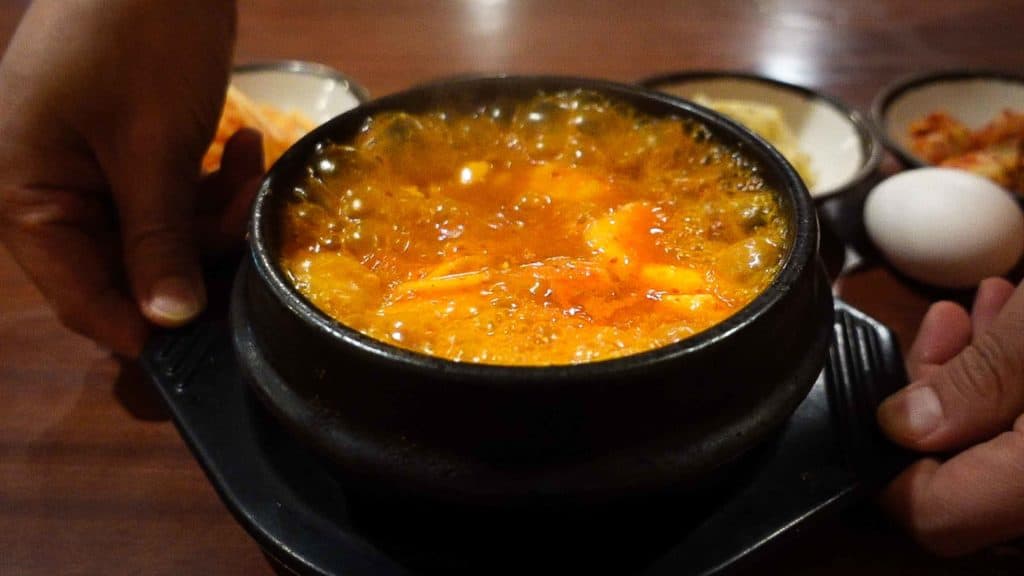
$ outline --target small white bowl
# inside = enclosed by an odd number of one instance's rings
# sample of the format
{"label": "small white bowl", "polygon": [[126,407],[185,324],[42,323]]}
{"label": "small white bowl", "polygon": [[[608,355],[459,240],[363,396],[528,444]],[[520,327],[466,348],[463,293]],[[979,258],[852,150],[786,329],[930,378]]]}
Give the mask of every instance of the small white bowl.
{"label": "small white bowl", "polygon": [[702,95],[712,99],[746,100],[770,105],[779,109],[785,122],[795,135],[800,149],[809,157],[816,183],[809,190],[812,197],[818,200],[860,187],[877,169],[882,157],[882,147],[871,126],[859,113],[834,98],[807,88],[752,74],[723,71],[694,71],[657,76],[640,81],[643,86],[687,99]]}
{"label": "small white bowl", "polygon": [[956,70],[917,75],[900,80],[886,88],[876,97],[872,107],[873,118],[880,129],[889,149],[909,166],[921,167],[929,164],[913,154],[910,140],[909,129],[911,123],[937,111],[944,111],[973,129],[978,129],[994,119],[1006,108],[1024,110],[1024,77],[1001,72],[985,71]]}
{"label": "small white bowl", "polygon": [[283,110],[292,110],[301,113],[319,125],[355,107],[369,99],[369,94],[364,88],[345,75],[325,65],[309,62],[286,60],[262,62],[242,65],[234,68],[231,80],[234,85],[254,101],[269,104]]}

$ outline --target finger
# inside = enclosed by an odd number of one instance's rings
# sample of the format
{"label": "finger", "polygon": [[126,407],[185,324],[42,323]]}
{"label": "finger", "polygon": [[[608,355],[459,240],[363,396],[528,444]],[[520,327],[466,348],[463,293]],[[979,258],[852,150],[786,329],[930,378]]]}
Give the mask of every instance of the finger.
{"label": "finger", "polygon": [[225,207],[218,224],[218,242],[217,246],[222,253],[238,246],[244,241],[253,201],[259,189],[261,179],[257,177],[245,182],[239,186],[229,205]]}
{"label": "finger", "polygon": [[936,367],[944,364],[969,345],[971,338],[971,319],[965,310],[959,305],[943,300],[932,305],[923,318],[917,335],[907,355],[907,371],[912,381],[918,380]]}
{"label": "finger", "polygon": [[253,179],[261,177],[264,171],[263,136],[259,131],[248,128],[241,128],[226,142],[220,170],[226,191],[236,190]]}
{"label": "finger", "polygon": [[120,270],[117,238],[98,200],[78,191],[33,189],[12,191],[4,195],[0,231],[11,254],[54,307],[62,323],[106,348],[124,356],[135,357],[140,353],[147,333],[146,323],[128,294]]}
{"label": "finger", "polygon": [[903,446],[922,451],[938,451],[962,448],[990,438],[1009,429],[1014,421],[1024,410],[1024,346],[1021,341],[1024,334],[1024,285],[1016,289],[1001,311],[984,332],[976,336],[971,344],[950,361],[883,402],[878,411],[879,424],[890,438]]}
{"label": "finger", "polygon": [[1024,427],[1019,420],[1014,431],[1006,432],[987,442],[974,447],[941,464],[934,460],[923,460],[906,470],[892,482],[883,494],[882,505],[919,542],[934,553],[948,556],[965,554],[989,545],[1024,536]]}
{"label": "finger", "polygon": [[197,207],[199,214],[219,214],[227,204],[231,202],[236,191],[248,181],[263,174],[262,134],[255,130],[243,127],[233,134],[225,143],[219,165],[219,169],[203,178]]}
{"label": "finger", "polygon": [[971,314],[973,334],[977,335],[986,331],[1010,298],[1014,290],[1013,284],[1002,278],[990,278],[981,282],[975,297]]}
{"label": "finger", "polygon": [[199,197],[200,233],[204,255],[210,254],[216,257],[237,247],[243,241],[251,203],[258,189],[259,181],[263,174],[262,135],[254,130],[244,129],[238,132],[227,142],[220,170],[206,178],[202,184]]}
{"label": "finger", "polygon": [[198,259],[198,249],[194,226],[199,164],[168,131],[154,128],[160,124],[158,118],[144,128],[132,127],[129,132],[114,139],[111,147],[100,147],[100,161],[108,174],[119,215],[125,266],[132,292],[143,314],[153,323],[169,327],[180,326],[193,318],[205,307],[205,292]]}

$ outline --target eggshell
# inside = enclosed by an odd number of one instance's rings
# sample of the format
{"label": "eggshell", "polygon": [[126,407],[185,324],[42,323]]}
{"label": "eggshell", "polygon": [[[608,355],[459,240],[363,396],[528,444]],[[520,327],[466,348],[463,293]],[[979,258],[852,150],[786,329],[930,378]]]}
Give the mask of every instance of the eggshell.
{"label": "eggshell", "polygon": [[1024,214],[1010,193],[987,179],[967,172],[944,168],[923,168],[900,173],[881,182],[871,191],[865,203],[864,222],[868,235],[889,262],[907,276],[929,284],[951,288],[971,288],[986,277],[1002,275],[1014,267],[1024,253]]}

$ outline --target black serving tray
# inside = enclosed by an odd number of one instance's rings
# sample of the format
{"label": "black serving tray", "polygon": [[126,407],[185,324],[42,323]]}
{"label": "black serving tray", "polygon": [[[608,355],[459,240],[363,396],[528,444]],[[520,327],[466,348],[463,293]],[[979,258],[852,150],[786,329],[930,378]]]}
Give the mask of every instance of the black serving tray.
{"label": "black serving tray", "polygon": [[797,541],[801,532],[870,495],[908,461],[906,456],[882,439],[874,423],[875,406],[907,381],[896,341],[887,328],[841,301],[836,302],[833,342],[826,365],[810,393],[778,434],[696,492],[650,495],[583,508],[544,504],[532,510],[480,509],[424,501],[346,479],[288,435],[263,410],[239,375],[224,314],[214,311],[193,325],[153,336],[141,361],[169,408],[178,429],[228,508],[283,573],[327,575],[370,575],[484,573],[616,573],[708,576],[727,573],[750,562],[762,551]]}

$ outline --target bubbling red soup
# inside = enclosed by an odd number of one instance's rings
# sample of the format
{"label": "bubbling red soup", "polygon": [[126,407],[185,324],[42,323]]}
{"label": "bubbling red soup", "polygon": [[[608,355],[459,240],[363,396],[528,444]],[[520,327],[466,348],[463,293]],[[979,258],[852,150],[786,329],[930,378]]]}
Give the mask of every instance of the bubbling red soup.
{"label": "bubbling red soup", "polygon": [[749,303],[771,283],[789,249],[791,228],[780,205],[778,192],[769,187],[740,152],[717,141],[702,124],[688,119],[650,116],[591,91],[543,93],[514,105],[482,106],[472,111],[415,113],[383,112],[371,117],[352,141],[322,145],[282,212],[280,264],[297,289],[313,304],[343,324],[390,345],[456,361],[504,365],[554,365],[590,362],[638,353],[674,343],[715,325]]}

